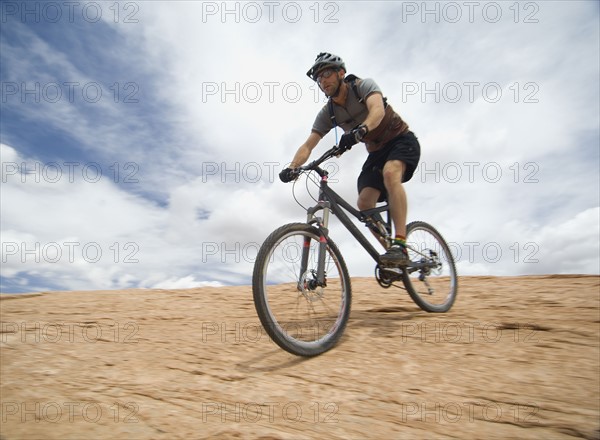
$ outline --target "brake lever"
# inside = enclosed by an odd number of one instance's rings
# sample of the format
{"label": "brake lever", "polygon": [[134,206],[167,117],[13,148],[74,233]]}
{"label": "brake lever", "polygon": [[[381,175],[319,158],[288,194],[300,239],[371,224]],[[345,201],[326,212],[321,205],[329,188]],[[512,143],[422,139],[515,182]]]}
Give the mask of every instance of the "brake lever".
{"label": "brake lever", "polygon": [[299,168],[297,168],[293,170],[293,179],[294,181],[297,180],[300,175],[303,171]]}
{"label": "brake lever", "polygon": [[334,154],[336,158],[338,158],[343,154],[348,151],[351,150],[352,146],[350,146],[344,149],[342,149],[338,146],[335,146]]}

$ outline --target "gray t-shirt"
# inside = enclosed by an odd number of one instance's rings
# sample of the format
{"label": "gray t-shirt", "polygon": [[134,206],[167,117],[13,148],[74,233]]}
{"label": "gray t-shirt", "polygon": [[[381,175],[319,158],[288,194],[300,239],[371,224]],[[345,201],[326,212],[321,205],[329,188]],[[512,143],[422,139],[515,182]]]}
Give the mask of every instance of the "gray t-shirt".
{"label": "gray t-shirt", "polygon": [[[333,103],[335,119],[338,124],[346,133],[364,122],[368,114],[368,110],[365,102],[368,96],[375,92],[382,93],[375,81],[369,78],[365,79],[357,80],[356,85],[358,94],[363,100],[363,102],[359,102],[352,89],[349,87],[348,95],[344,106]],[[328,104],[326,104],[318,114],[314,122],[312,130],[324,137],[334,126],[329,113]]]}

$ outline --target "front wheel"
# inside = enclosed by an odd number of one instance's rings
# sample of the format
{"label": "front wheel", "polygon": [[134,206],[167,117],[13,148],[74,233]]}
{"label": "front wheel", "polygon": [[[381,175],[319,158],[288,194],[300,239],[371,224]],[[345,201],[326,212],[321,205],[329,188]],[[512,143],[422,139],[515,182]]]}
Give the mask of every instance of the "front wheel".
{"label": "front wheel", "polygon": [[458,287],[457,274],[454,259],[448,246],[441,234],[432,226],[424,222],[416,221],[407,225],[407,236],[406,240],[410,263],[403,272],[403,282],[407,291],[415,303],[423,310],[430,312],[447,312],[452,306],[456,298]]}
{"label": "front wheel", "polygon": [[[255,308],[263,326],[273,341],[286,351],[301,356],[315,356],[332,348],[339,340],[343,333],[348,320],[351,306],[351,282],[346,265],[336,245],[331,240],[323,238],[316,227],[301,223],[293,223],[278,228],[265,241],[258,252],[253,275],[253,293]],[[319,250],[323,245],[324,254],[323,278],[319,278]]]}

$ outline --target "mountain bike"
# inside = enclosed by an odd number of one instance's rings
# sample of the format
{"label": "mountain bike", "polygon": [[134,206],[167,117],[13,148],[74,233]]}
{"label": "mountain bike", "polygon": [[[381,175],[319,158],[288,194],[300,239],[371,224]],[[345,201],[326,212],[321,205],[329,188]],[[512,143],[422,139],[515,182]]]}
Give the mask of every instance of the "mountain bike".
{"label": "mountain bike", "polygon": [[[454,259],[444,238],[433,226],[421,221],[414,221],[407,225],[407,246],[410,262],[403,266],[386,265],[380,259],[380,254],[350,218],[346,212],[365,225],[386,249],[392,244],[392,224],[388,204],[359,212],[328,186],[328,172],[319,166],[325,161],[345,152],[336,145],[312,162],[296,169],[295,178],[305,173],[319,186],[319,196],[316,205],[306,208],[307,218],[305,223],[292,223],[279,227],[266,238],[257,255],[252,279],[254,304],[261,323],[272,340],[284,350],[299,356],[316,356],[334,347],[342,336],[349,318],[351,306],[351,279],[342,254],[330,236],[328,227],[330,214],[335,215],[375,261],[375,278],[381,287],[388,288],[400,282],[413,300],[422,310],[429,312],[448,312],[456,299],[458,284]],[[387,214],[385,221],[382,214]]]}

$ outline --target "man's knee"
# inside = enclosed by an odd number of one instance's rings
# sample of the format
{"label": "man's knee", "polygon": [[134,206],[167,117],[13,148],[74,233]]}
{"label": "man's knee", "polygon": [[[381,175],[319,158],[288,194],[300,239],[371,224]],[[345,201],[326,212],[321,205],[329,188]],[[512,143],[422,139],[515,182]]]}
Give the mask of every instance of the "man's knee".
{"label": "man's knee", "polygon": [[387,161],[384,167],[382,172],[383,176],[384,184],[389,191],[390,186],[401,185],[402,181],[402,177],[406,168],[405,164],[401,161],[397,160]]}
{"label": "man's knee", "polygon": [[371,200],[361,196],[360,195],[357,201],[357,206],[360,211],[362,211],[370,209],[375,207],[375,204],[371,202]]}
{"label": "man's knee", "polygon": [[380,194],[380,191],[374,188],[366,187],[360,193],[357,202],[358,209],[362,211],[373,208],[375,207]]}

